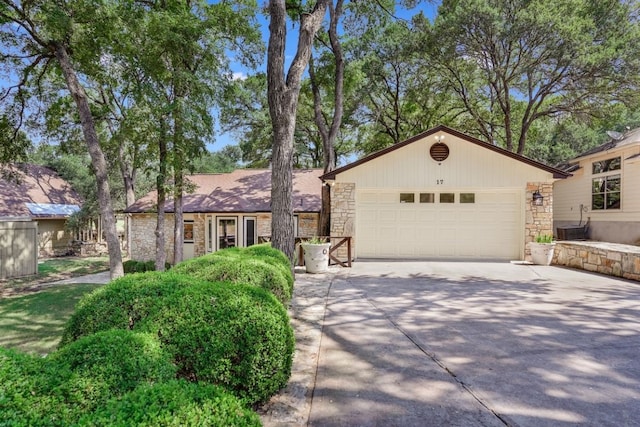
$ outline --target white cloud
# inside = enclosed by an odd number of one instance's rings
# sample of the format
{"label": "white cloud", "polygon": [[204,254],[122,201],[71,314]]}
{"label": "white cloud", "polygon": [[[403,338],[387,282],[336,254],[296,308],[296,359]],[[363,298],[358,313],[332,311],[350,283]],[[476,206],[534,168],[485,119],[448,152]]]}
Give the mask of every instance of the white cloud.
{"label": "white cloud", "polygon": [[247,74],[243,72],[234,72],[232,75],[232,80],[246,80],[247,78]]}

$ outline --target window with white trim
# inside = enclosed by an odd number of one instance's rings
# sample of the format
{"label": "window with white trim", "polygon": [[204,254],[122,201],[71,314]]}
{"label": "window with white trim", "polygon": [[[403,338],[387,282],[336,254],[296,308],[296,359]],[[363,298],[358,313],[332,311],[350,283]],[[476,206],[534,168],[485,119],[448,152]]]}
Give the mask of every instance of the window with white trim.
{"label": "window with white trim", "polygon": [[621,176],[620,172],[621,166],[621,157],[618,157],[595,162],[592,163],[592,172],[593,176],[592,183],[592,210],[611,210],[620,209],[621,205]]}

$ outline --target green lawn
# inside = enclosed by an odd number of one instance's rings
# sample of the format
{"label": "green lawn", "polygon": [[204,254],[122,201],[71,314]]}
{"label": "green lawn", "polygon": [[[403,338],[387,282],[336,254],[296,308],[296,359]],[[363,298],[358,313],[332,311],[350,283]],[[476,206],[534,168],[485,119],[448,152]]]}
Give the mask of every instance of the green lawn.
{"label": "green lawn", "polygon": [[93,284],[74,284],[51,287],[41,291],[21,296],[0,299],[0,346],[43,355],[54,351],[61,337],[65,322],[71,315],[75,305],[83,295],[101,286]]}

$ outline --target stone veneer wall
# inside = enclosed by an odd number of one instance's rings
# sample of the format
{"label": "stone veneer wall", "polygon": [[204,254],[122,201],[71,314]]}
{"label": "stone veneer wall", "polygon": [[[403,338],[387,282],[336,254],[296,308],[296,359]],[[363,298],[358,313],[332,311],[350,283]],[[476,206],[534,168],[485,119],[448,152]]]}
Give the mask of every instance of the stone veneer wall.
{"label": "stone veneer wall", "polygon": [[[355,183],[348,183],[336,182],[331,188],[331,237],[344,237],[351,236],[352,240],[351,244],[352,258],[355,254],[355,221],[356,203],[355,198],[356,192]],[[338,251],[337,256],[341,259],[347,259],[347,248],[345,244]]]}
{"label": "stone veneer wall", "polygon": [[[155,259],[156,238],[155,233],[157,222],[157,214],[132,214],[131,229],[131,249],[130,258],[135,260],[146,261]],[[165,214],[165,248],[167,255],[167,261],[172,263],[173,257],[173,232],[174,218],[173,214]]]}
{"label": "stone veneer wall", "polygon": [[[131,226],[131,259],[146,261],[155,259],[155,242],[156,214],[133,214]],[[206,254],[205,242],[206,224],[206,214],[185,214],[184,220],[194,220],[194,257]],[[319,213],[299,213],[298,218],[298,231],[299,237],[312,237],[317,234],[319,217]],[[242,216],[255,216],[257,220],[257,226],[258,236],[271,236],[271,213],[260,213],[258,214],[232,215],[242,222]],[[165,214],[165,248],[168,262],[173,262],[173,234],[174,218],[173,214]],[[218,214],[214,216],[225,216]]]}
{"label": "stone veneer wall", "polygon": [[[527,184],[525,199],[525,260],[531,261],[529,243],[535,241],[536,236],[541,235],[553,235],[553,183],[531,182]],[[542,205],[538,206],[532,203],[534,191],[539,191],[544,198]]]}
{"label": "stone veneer wall", "polygon": [[602,242],[586,242],[562,241],[556,243],[554,253],[553,264],[565,266],[633,280],[640,281],[640,247],[636,246]]}

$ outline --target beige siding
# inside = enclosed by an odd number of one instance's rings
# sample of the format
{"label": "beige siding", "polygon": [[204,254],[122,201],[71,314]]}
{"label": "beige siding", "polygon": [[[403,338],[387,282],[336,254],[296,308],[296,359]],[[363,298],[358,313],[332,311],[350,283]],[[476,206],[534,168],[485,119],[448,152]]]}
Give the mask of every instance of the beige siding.
{"label": "beige siding", "polygon": [[37,222],[26,221],[24,222],[0,222],[0,280],[37,274],[38,270],[37,263],[37,249],[36,245],[38,229]]}
{"label": "beige siding", "polygon": [[512,188],[523,189],[528,181],[553,181],[552,174],[506,156],[447,134],[443,142],[449,147],[449,158],[439,164],[430,157],[429,150],[435,141],[432,135],[339,174],[336,180],[340,182],[356,182],[359,190],[374,188],[391,188],[432,189],[442,191],[448,188]]}
{"label": "beige siding", "polygon": [[71,249],[71,244],[72,236],[71,232],[65,229],[66,219],[43,219],[38,221],[38,230],[39,238],[38,242],[39,256],[44,257],[66,255]]}
{"label": "beige siding", "polygon": [[[613,222],[638,221],[638,215],[640,211],[640,158],[625,160],[640,151],[640,147],[636,146],[622,150],[601,153],[580,160],[581,169],[573,173],[572,177],[558,181],[554,185],[554,221],[573,221],[577,223],[580,218],[580,206],[584,206],[583,218],[590,218],[591,222]],[[591,209],[592,162],[608,159],[619,155],[623,158],[621,172],[622,179],[622,206],[620,210],[595,211]]]}

